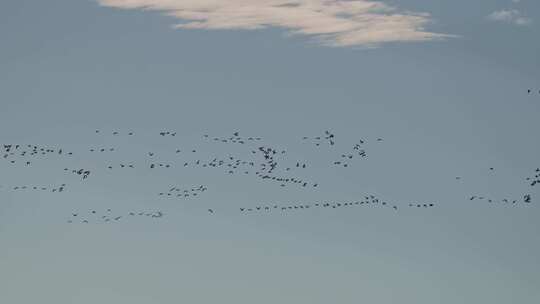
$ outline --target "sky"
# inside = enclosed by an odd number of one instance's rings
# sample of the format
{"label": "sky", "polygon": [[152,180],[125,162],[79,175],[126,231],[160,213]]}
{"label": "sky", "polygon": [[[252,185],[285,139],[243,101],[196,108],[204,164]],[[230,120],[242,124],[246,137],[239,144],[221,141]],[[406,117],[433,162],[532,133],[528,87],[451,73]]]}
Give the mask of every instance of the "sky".
{"label": "sky", "polygon": [[[539,186],[531,187],[524,180],[540,167],[538,134],[540,103],[540,2],[528,0],[461,1],[419,0],[366,1],[314,0],[75,0],[4,0],[0,6],[0,138],[2,143],[43,145],[75,152],[73,158],[50,157],[34,161],[31,166],[19,166],[0,159],[0,301],[8,303],[331,303],[534,303],[540,300]],[[176,157],[170,151],[195,149],[207,158],[250,154],[243,146],[204,141],[202,135],[229,136],[234,132],[263,139],[265,145],[287,150],[287,160],[310,163],[301,176],[319,183],[318,188],[281,187],[252,178],[189,168],[154,171],[143,169],[107,171],[107,164],[125,162],[146,164],[150,150],[165,162],[174,157],[190,162],[196,159],[188,151]],[[244,214],[238,209],[266,205],[358,200],[370,194],[399,205],[401,209],[358,207]],[[139,218],[108,223],[68,223],[73,214],[110,209],[117,215],[133,211],[163,211],[162,219]],[[163,199],[156,194],[173,186],[187,187],[206,185],[209,191],[188,200]],[[369,157],[353,160],[348,168],[332,166],[333,160],[363,138]],[[494,198],[519,198],[531,193],[533,203],[512,205],[468,200],[473,195]],[[316,148],[301,138],[320,136],[327,129],[336,135],[336,147]],[[18,185],[57,185],[67,183],[64,193],[11,190]],[[62,168],[93,168],[86,181]],[[91,154],[89,147],[116,147],[116,153]],[[406,208],[408,202],[434,202],[434,208]],[[158,136],[164,129],[178,132],[175,137]]]}

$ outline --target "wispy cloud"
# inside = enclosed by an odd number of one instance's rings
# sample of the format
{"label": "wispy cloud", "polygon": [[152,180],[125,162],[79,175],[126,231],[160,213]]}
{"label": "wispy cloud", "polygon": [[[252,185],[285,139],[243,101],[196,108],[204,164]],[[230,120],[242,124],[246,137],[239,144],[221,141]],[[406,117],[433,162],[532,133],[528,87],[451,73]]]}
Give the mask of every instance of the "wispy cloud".
{"label": "wispy cloud", "polygon": [[487,18],[492,21],[503,22],[507,23],[521,26],[528,25],[532,23],[532,19],[529,18],[523,15],[519,10],[515,9],[511,9],[505,10],[496,11],[490,14]]}
{"label": "wispy cloud", "polygon": [[175,28],[192,29],[237,29],[250,30],[271,27],[283,28],[294,34],[308,35],[329,46],[365,46],[369,47],[389,42],[407,42],[437,40],[453,36],[426,31],[424,26],[431,21],[430,15],[426,13],[413,12],[401,10],[378,1],[366,0],[96,0],[104,6],[128,9],[137,9],[161,11],[180,20]]}

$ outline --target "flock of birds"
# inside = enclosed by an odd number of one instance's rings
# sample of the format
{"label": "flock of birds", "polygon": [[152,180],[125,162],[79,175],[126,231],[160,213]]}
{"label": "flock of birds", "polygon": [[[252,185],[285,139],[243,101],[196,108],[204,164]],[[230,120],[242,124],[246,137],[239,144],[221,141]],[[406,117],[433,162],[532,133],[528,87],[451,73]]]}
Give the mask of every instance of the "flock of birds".
{"label": "flock of birds", "polygon": [[201,185],[198,187],[189,189],[185,189],[177,187],[173,187],[167,192],[160,192],[159,195],[162,196],[184,198],[194,197],[208,189],[205,185]]}
{"label": "flock of birds", "polygon": [[[230,155],[219,157],[205,157],[200,155],[196,149],[175,148],[169,151],[169,156],[177,156],[166,161],[162,159],[162,150],[158,153],[154,151],[138,151],[139,156],[144,158],[143,162],[125,161],[114,164],[109,162],[100,167],[90,168],[73,168],[63,167],[64,173],[74,176],[85,182],[91,181],[92,172],[99,170],[133,169],[154,171],[161,169],[171,169],[194,168],[200,170],[218,170],[227,176],[236,175],[250,176],[254,179],[281,187],[297,186],[301,189],[317,189],[319,182],[301,176],[303,172],[312,165],[305,160],[288,160],[288,151],[264,144],[261,137],[244,136],[234,131],[230,136],[214,137],[207,134],[201,136],[203,140],[214,143],[245,146],[246,157]],[[121,153],[121,147],[102,146],[89,148],[85,151],[73,152],[57,147],[50,147],[38,145],[4,144],[1,148],[2,159],[6,161],[8,165],[30,167],[36,162],[53,157],[59,162],[69,158],[72,163],[82,152],[98,153],[107,157],[113,153]],[[384,201],[372,195],[367,195],[362,200],[347,202],[321,202],[305,204],[268,204],[240,208],[240,212],[247,214],[262,212],[278,211],[282,212],[304,210],[312,208],[331,209],[358,206],[376,206],[396,211],[403,207],[414,208],[430,208],[436,206],[434,202],[397,204]],[[345,149],[340,151],[337,147],[337,136],[327,129],[319,135],[301,137],[301,142],[321,148],[325,147],[335,156],[334,160],[329,160],[328,165],[350,168],[353,162],[368,158],[369,145],[383,142],[383,138],[367,139],[358,139]],[[103,214],[93,210],[88,214],[74,213],[67,221],[71,223],[96,223],[117,222],[127,218],[141,216],[152,218],[163,218],[163,212],[132,212],[121,215],[113,215],[109,209]],[[189,186],[170,186],[165,190],[157,193],[157,197],[176,199],[195,199],[208,190],[207,185]],[[68,189],[66,183],[56,186],[20,185],[2,188],[14,191],[45,191],[61,193]],[[515,205],[519,203],[531,204],[532,196],[527,193],[518,199],[508,199],[496,200],[476,195],[468,197],[470,201],[484,201],[490,203],[501,203]],[[536,168],[533,175],[525,179],[530,187],[540,185],[540,168]],[[95,130],[95,134],[112,134],[112,136],[122,136],[137,137],[133,131],[122,133],[118,131],[106,132]],[[158,137],[177,137],[178,133],[174,131],[159,131]],[[207,209],[208,213],[213,214],[215,209]],[[189,156],[189,160],[182,156]]]}
{"label": "flock of birds", "polygon": [[530,186],[540,185],[540,168],[536,168],[536,169],[533,176],[529,177],[526,178],[526,181],[530,182]]}
{"label": "flock of birds", "polygon": [[158,219],[163,217],[164,213],[160,211],[146,211],[130,212],[126,214],[113,214],[112,209],[108,209],[104,212],[100,212],[93,210],[83,213],[72,213],[71,217],[66,221],[69,223],[86,223],[84,224],[93,223],[102,223],[115,222],[122,221],[127,219],[139,217],[143,217],[153,219]]}
{"label": "flock of birds", "polygon": [[52,186],[29,186],[25,185],[21,186],[16,186],[12,187],[13,191],[46,191],[50,190],[52,192],[62,192],[65,190],[66,184],[62,184],[62,185],[56,187]]}
{"label": "flock of birds", "polygon": [[[334,209],[342,207],[365,206],[377,206],[390,208],[394,210],[398,210],[398,206],[379,200],[376,196],[370,195],[360,201],[342,202],[326,202],[303,204],[281,204],[267,205],[245,208],[247,207],[240,208],[240,212],[247,213],[255,212],[286,211],[292,211],[313,208],[332,208]],[[407,207],[422,208],[430,208],[436,205],[433,203],[409,203]]]}

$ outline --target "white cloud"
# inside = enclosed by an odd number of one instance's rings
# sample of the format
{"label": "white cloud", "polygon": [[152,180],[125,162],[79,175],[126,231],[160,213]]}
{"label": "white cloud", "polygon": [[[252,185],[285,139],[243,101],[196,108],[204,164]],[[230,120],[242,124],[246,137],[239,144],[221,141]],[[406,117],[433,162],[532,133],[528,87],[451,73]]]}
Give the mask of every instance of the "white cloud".
{"label": "white cloud", "polygon": [[300,34],[312,36],[326,45],[335,46],[373,46],[388,42],[399,42],[424,41],[442,39],[454,36],[430,32],[423,27],[431,21],[429,14],[403,11],[378,1],[366,0],[96,0],[104,6],[128,9],[137,9],[161,11],[180,20],[175,28],[194,29],[239,29],[248,30],[275,27],[283,28],[294,34]]}
{"label": "white cloud", "polygon": [[519,10],[513,9],[509,9],[511,10],[504,10],[496,11],[492,13],[487,17],[489,20],[508,23],[522,26],[524,25],[528,25],[532,23],[532,19],[529,18],[523,15],[522,14]]}

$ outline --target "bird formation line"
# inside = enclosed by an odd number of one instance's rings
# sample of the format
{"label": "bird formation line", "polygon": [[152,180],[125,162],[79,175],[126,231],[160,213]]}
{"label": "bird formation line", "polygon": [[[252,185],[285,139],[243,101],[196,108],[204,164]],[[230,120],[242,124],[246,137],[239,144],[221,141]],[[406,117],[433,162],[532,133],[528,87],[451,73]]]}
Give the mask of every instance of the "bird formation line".
{"label": "bird formation line", "polygon": [[52,192],[57,192],[59,193],[64,191],[65,190],[66,184],[62,184],[62,185],[56,187],[52,186],[26,186],[28,185],[16,186],[12,187],[12,190],[15,191],[46,191],[50,190]]}
{"label": "bird formation line", "polygon": [[[294,211],[311,209],[334,209],[343,207],[362,206],[373,206],[392,209],[392,210],[397,211],[399,206],[379,200],[376,196],[370,195],[364,197],[364,199],[360,201],[346,202],[326,202],[302,204],[272,204],[246,208],[246,207],[239,208],[242,213],[264,212],[277,211],[285,212],[286,211]],[[436,205],[433,203],[424,203],[420,204],[416,203],[409,203],[407,207],[430,208]]]}
{"label": "bird formation line", "polygon": [[[234,132],[232,136],[226,137],[213,137],[212,140],[215,141],[225,143],[230,143],[245,144],[248,142],[254,141],[258,141],[262,140],[261,137],[244,137],[240,136],[238,131]],[[210,135],[206,134],[202,136],[206,139],[210,139]]]}
{"label": "bird formation line", "polygon": [[133,218],[142,217],[154,219],[158,219],[163,217],[164,213],[161,211],[132,211],[128,213],[121,214],[115,213],[110,209],[105,210],[107,211],[102,211],[92,210],[87,212],[81,213],[83,212],[72,213],[70,217],[67,221],[67,223],[97,224],[103,223],[116,222],[128,220]]}
{"label": "bird formation line", "polygon": [[489,203],[493,203],[510,204],[514,205],[521,202],[526,203],[531,203],[531,195],[529,194],[525,194],[522,199],[506,199],[508,198],[502,199],[495,199],[489,198],[482,196],[471,196],[469,200],[472,201],[476,200],[477,201],[484,201]]}

